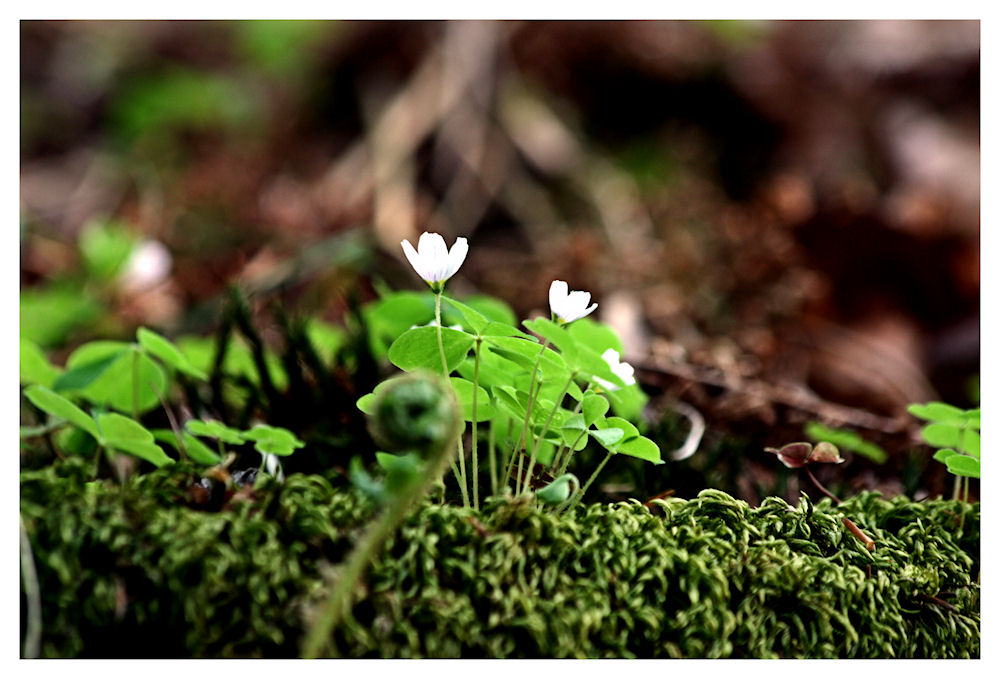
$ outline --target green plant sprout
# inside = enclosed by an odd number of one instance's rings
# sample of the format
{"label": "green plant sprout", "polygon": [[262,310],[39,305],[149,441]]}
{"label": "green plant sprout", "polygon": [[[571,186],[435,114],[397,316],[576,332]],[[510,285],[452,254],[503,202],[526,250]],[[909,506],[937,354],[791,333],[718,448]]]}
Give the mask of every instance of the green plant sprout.
{"label": "green plant sprout", "polygon": [[[495,495],[507,488],[516,495],[527,495],[547,481],[536,473],[541,467],[558,487],[543,496],[551,499],[567,491],[566,501],[579,500],[613,454],[624,454],[661,465],[660,449],[635,426],[647,398],[635,382],[631,366],[620,361],[622,343],[611,329],[586,317],[598,306],[585,291],[570,291],[567,283],[555,280],[549,288],[550,317],[522,321],[527,333],[517,328],[515,315],[495,300],[477,298],[461,302],[443,294],[445,283],[460,267],[468,251],[465,239],[459,238],[449,253],[439,234],[422,234],[417,251],[405,240],[402,247],[414,269],[431,288],[432,300],[411,292],[388,293],[365,315],[372,332],[372,347],[405,372],[427,370],[447,377],[457,396],[464,420],[471,425],[471,474],[467,473],[461,435],[458,440],[458,458],[453,470],[464,505],[479,509],[480,438],[486,439],[491,494]],[[584,485],[569,483],[565,477],[575,455],[592,441],[603,447],[608,454]],[[370,415],[382,386],[357,400],[358,408]]]}
{"label": "green plant sprout", "polygon": [[[822,485],[812,472],[809,465],[814,463],[827,464],[842,464],[845,460],[841,457],[838,448],[833,444],[825,441],[818,443],[815,447],[811,444],[806,442],[796,442],[784,445],[779,449],[769,447],[764,450],[777,456],[778,460],[788,468],[799,469],[804,469],[812,482],[819,490],[836,504],[840,504],[841,500]],[[875,550],[875,542],[859,528],[852,520],[845,516],[841,516],[841,522],[870,552]]]}
{"label": "green plant sprout", "polygon": [[959,499],[961,493],[967,502],[969,495],[969,478],[980,478],[980,408],[965,410],[940,402],[931,402],[924,404],[912,404],[906,409],[910,414],[929,423],[921,429],[921,435],[926,444],[939,449],[934,454],[934,459],[946,465],[948,471],[956,476],[953,494],[953,499]]}

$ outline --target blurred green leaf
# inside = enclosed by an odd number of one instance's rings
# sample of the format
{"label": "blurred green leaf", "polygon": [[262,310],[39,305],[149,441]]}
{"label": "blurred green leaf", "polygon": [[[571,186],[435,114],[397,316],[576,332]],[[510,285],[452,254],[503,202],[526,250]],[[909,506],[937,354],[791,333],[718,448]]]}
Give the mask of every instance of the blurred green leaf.
{"label": "blurred green leaf", "polygon": [[102,375],[117,361],[126,353],[127,349],[123,348],[87,364],[77,365],[63,373],[53,384],[53,388],[58,391],[68,391],[85,389]]}
{"label": "blurred green leaf", "polygon": [[309,319],[305,329],[306,335],[321,360],[327,366],[332,366],[338,352],[345,343],[347,335],[343,329],[316,319]]}
{"label": "blurred green leaf", "polygon": [[323,37],[339,29],[337,22],[309,20],[243,20],[234,22],[236,45],[239,53],[251,63],[273,75],[287,78],[302,73],[323,56],[317,48]]}
{"label": "blurred green leaf", "polygon": [[875,463],[882,464],[888,459],[887,453],[879,446],[863,439],[860,435],[852,431],[827,427],[817,422],[810,422],[805,425],[804,430],[806,436],[817,442],[827,442],[846,450],[850,450],[870,459]]}
{"label": "blurred green leaf", "polygon": [[97,405],[103,405],[125,413],[133,413],[133,391],[138,395],[137,411],[143,413],[159,405],[159,395],[166,392],[166,377],[158,365],[133,345],[114,341],[97,341],[85,344],[76,349],[67,360],[67,373],[73,369],[94,364],[111,356],[118,356],[92,383],[75,391]]}
{"label": "blurred green leaf", "polygon": [[140,327],[137,332],[137,341],[148,353],[157,358],[165,364],[183,373],[200,380],[207,380],[208,376],[204,371],[193,366],[180,350],[164,337],[144,327]]}
{"label": "blurred green leaf", "polygon": [[198,436],[203,436],[216,439],[231,445],[241,445],[247,438],[243,432],[227,426],[219,421],[211,420],[206,421],[193,419],[186,422],[185,427],[191,433]]}
{"label": "blurred green leaf", "polygon": [[907,407],[907,412],[914,416],[925,420],[939,422],[956,422],[964,419],[964,411],[956,407],[940,402],[932,402],[925,404],[912,404]]}
{"label": "blurred green leaf", "polygon": [[167,134],[184,131],[236,130],[258,121],[262,115],[261,102],[254,90],[232,76],[191,69],[174,67],[155,74],[142,76],[129,82],[111,103],[112,127],[128,141],[147,136],[162,137]]}
{"label": "blurred green leaf", "polygon": [[609,348],[614,349],[619,355],[623,355],[623,346],[621,341],[611,328],[590,318],[582,318],[569,325],[569,333],[578,344],[588,348],[599,357]]}
{"label": "blurred green leaf", "polygon": [[110,281],[120,273],[132,252],[136,242],[135,236],[120,222],[112,221],[93,220],[83,227],[78,238],[78,244],[87,274],[98,280]]}
{"label": "blurred green leaf", "polygon": [[97,417],[97,423],[103,436],[104,441],[107,446],[143,459],[159,467],[175,462],[155,443],[153,434],[136,421],[117,413],[105,413]]}
{"label": "blurred green leaf", "polygon": [[52,387],[53,382],[59,377],[62,371],[49,363],[43,351],[33,342],[24,338],[19,339],[19,371],[20,383],[25,385],[38,384],[48,387]]}
{"label": "blurred green leaf", "polygon": [[[188,432],[182,432],[183,448],[188,457],[197,463],[208,466],[217,464],[222,461],[220,455]],[[181,447],[174,432],[169,429],[152,429],[151,432],[157,441],[170,445],[180,452]]]}
{"label": "blurred green leaf", "polygon": [[100,430],[95,422],[88,414],[64,397],[41,385],[34,385],[24,390],[24,396],[38,408],[49,414],[62,419],[82,429],[90,434],[96,439],[101,440]]}
{"label": "blurred green leaf", "polygon": [[34,288],[21,290],[19,299],[20,315],[20,337],[31,340],[41,347],[53,347],[62,344],[75,329],[94,323],[101,313],[101,307],[93,300],[82,294],[78,283],[71,286],[54,286],[46,288]]}
{"label": "blurred green leaf", "polygon": [[946,461],[948,471],[956,475],[968,477],[981,478],[980,473],[980,461],[968,456],[959,454],[948,457]]}
{"label": "blurred green leaf", "polygon": [[255,442],[255,449],[262,454],[272,454],[280,456],[287,456],[292,454],[295,450],[304,446],[304,442],[300,440],[291,432],[286,429],[260,424],[247,431],[243,432],[244,437]]}

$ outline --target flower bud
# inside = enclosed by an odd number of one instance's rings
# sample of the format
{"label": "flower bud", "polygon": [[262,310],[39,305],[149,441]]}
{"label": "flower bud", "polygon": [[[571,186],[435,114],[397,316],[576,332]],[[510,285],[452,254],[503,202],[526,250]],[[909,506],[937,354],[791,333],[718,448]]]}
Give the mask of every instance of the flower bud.
{"label": "flower bud", "polygon": [[389,450],[401,452],[413,451],[425,456],[436,449],[446,446],[457,434],[458,428],[463,422],[457,401],[451,386],[435,375],[424,372],[405,375],[388,380],[380,390],[371,415],[368,420],[371,433],[378,443]]}

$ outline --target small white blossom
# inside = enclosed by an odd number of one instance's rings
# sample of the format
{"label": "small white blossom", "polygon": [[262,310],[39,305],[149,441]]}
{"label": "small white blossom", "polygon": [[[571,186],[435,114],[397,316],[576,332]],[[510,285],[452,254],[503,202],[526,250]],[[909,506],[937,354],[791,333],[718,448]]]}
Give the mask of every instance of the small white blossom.
{"label": "small white blossom", "polygon": [[161,242],[150,240],[143,240],[136,245],[123,268],[119,281],[123,289],[129,292],[137,292],[152,288],[168,277],[172,264],[172,258],[168,249]]}
{"label": "small white blossom", "polygon": [[468,251],[467,239],[463,237],[457,238],[449,253],[444,240],[439,234],[425,232],[420,236],[417,250],[412,246],[408,240],[402,240],[401,245],[408,260],[420,277],[428,283],[434,290],[439,291],[447,280],[455,274],[464,262]]}
{"label": "small white blossom", "polygon": [[550,309],[560,324],[567,324],[584,317],[588,315],[597,307],[596,303],[590,304],[591,297],[590,293],[583,291],[575,291],[569,292],[567,282],[556,280],[550,286],[549,295]]}
{"label": "small white blossom", "polygon": [[[411,325],[410,329],[414,329],[420,327],[437,327],[438,325],[437,321],[432,319],[430,322],[422,326],[418,325]],[[464,333],[464,328],[459,324],[445,326],[450,329],[459,331]]]}
{"label": "small white blossom", "polygon": [[280,460],[279,460],[278,456],[270,453],[262,454],[264,468],[268,474],[275,477],[280,481],[284,481],[284,476]]}
{"label": "small white blossom", "polygon": [[[636,383],[634,376],[634,369],[628,362],[621,362],[619,353],[613,349],[609,348],[602,354],[602,358],[607,362],[613,373],[621,379],[628,386],[632,385]],[[619,389],[620,387],[598,377],[594,377],[594,381],[608,391],[614,391]]]}

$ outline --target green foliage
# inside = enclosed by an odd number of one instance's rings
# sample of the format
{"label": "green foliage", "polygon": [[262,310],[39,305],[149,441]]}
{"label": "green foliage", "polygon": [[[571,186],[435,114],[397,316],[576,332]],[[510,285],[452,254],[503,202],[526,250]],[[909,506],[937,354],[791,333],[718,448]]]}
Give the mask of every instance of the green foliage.
{"label": "green foliage", "polygon": [[244,433],[227,426],[220,422],[214,421],[189,420],[185,426],[193,435],[203,436],[214,438],[224,443],[235,445],[241,444],[245,441],[245,437]]}
{"label": "green foliage", "polygon": [[19,343],[19,375],[21,384],[39,384],[46,387],[52,387],[53,382],[61,375],[62,371],[49,363],[43,351],[31,340],[20,338]]}
{"label": "green foliage", "polygon": [[113,126],[125,139],[132,140],[146,136],[157,136],[186,131],[204,131],[241,129],[257,121],[261,113],[260,101],[253,90],[233,77],[194,70],[175,68],[131,82],[116,98],[112,105]]}
{"label": "green foliage", "polygon": [[118,413],[105,413],[97,416],[97,425],[100,430],[102,443],[109,448],[141,458],[153,464],[158,467],[175,462],[165,454],[161,447],[155,444],[153,434],[139,423]]}
{"label": "green foliage", "polygon": [[124,413],[147,412],[160,404],[158,395],[165,392],[167,378],[164,372],[156,362],[134,345],[115,341],[95,341],[82,345],[72,352],[67,360],[66,371],[60,379],[68,391],[75,393],[95,404],[117,410]]}
{"label": "green foliage", "polygon": [[20,337],[29,340],[42,347],[52,347],[62,344],[73,331],[96,322],[103,308],[95,301],[80,294],[80,287],[75,283],[54,284],[44,288],[21,289],[19,297]]}
{"label": "green foliage", "polygon": [[828,442],[842,449],[855,452],[869,459],[878,464],[884,463],[888,457],[887,453],[879,446],[871,442],[865,440],[855,432],[847,430],[827,427],[817,422],[809,422],[804,426],[805,435],[817,442]]}
{"label": "green foliage", "polygon": [[95,421],[87,414],[67,399],[41,385],[34,385],[24,390],[24,396],[37,407],[48,414],[65,421],[85,431],[97,439],[101,438],[100,432]]}
{"label": "green foliage", "polygon": [[143,349],[166,365],[199,380],[207,380],[207,375],[204,371],[193,366],[183,353],[172,343],[164,337],[146,328],[139,328],[137,332],[137,339],[139,344]]}
{"label": "green foliage", "polygon": [[[393,364],[406,371],[423,369],[438,373],[443,372],[438,341],[438,329],[431,327],[419,327],[405,331],[389,348],[388,357]],[[440,329],[443,345],[445,359],[449,372],[453,371],[465,358],[474,343],[474,338],[470,334],[446,328]]]}
{"label": "green foliage", "polygon": [[294,434],[286,429],[263,424],[259,424],[242,433],[246,439],[254,442],[254,448],[262,454],[270,454],[287,457],[306,444],[298,439]]}
{"label": "green foliage", "polygon": [[236,44],[239,52],[251,63],[260,67],[272,75],[283,78],[293,77],[301,73],[311,65],[317,55],[314,45],[336,25],[335,23],[310,20],[248,20],[234,22]]}
{"label": "green foliage", "polygon": [[925,404],[913,404],[906,409],[912,415],[929,422],[921,431],[921,435],[927,444],[938,449],[933,458],[947,466],[949,472],[960,477],[980,478],[980,450],[981,446],[979,433],[981,416],[980,408],[964,410],[938,401]]}
{"label": "green foliage", "polygon": [[[22,394],[37,408],[53,418],[47,424],[21,428],[21,438],[33,438],[68,424],[86,433],[103,448],[135,456],[156,466],[162,466],[174,462],[155,441],[166,443],[202,465],[213,465],[221,462],[221,457],[195,437],[201,435],[235,446],[251,441],[258,453],[288,456],[305,444],[286,428],[260,424],[244,432],[216,421],[189,420],[187,426],[188,432],[178,433],[168,430],[149,431],[141,422],[118,413],[102,412],[103,407],[142,415],[158,405],[168,386],[168,372],[173,371],[199,381],[207,381],[207,374],[192,363],[180,349],[164,337],[145,328],[139,328],[136,344],[107,341],[90,342],[79,347],[68,358],[65,372],[50,365],[42,351],[32,342],[22,339],[20,357],[21,382],[29,385]],[[93,417],[72,401],[85,400],[98,407]],[[90,450],[71,439],[71,447],[59,446],[71,454]],[[328,341],[334,334],[326,331]]]}
{"label": "green foliage", "polygon": [[122,270],[133,250],[137,239],[122,223],[113,221],[92,221],[85,225],[79,236],[78,245],[86,273],[92,279],[104,282],[113,280]]}
{"label": "green foliage", "polygon": [[[591,438],[612,453],[619,453],[658,464],[662,462],[658,446],[640,433],[632,422],[638,421],[647,398],[636,384],[627,385],[603,356],[607,350],[622,351],[621,341],[610,328],[587,318],[565,325],[543,318],[523,321],[523,325],[533,336],[515,328],[516,316],[502,303],[487,297],[471,298],[463,302],[441,295],[441,328],[436,327],[435,296],[427,293],[387,293],[363,311],[371,345],[377,356],[383,346],[390,362],[405,371],[425,370],[438,374],[453,374],[451,381],[467,421],[483,422],[486,430],[498,415],[518,423],[527,435],[516,441],[501,441],[511,448],[507,458],[527,456],[526,469],[536,462],[553,467],[553,474],[563,474],[574,453],[584,448]],[[372,414],[378,389],[358,399],[357,407],[367,414]],[[476,414],[472,413],[472,394],[476,394]],[[609,409],[616,415],[608,421],[604,418]],[[614,423],[617,419],[628,425],[624,428]]]}
{"label": "green foliage", "polygon": [[[342,657],[745,658],[974,658],[979,656],[979,506],[939,499],[919,502],[864,493],[834,508],[827,502],[791,505],[772,497],[755,509],[718,491],[703,491],[696,499],[656,501],[651,509],[632,503],[583,506],[560,518],[520,501],[494,499],[479,513],[451,505],[424,504],[374,562],[349,619],[336,630],[333,640]],[[374,507],[355,494],[335,490],[320,476],[291,475],[283,485],[265,477],[252,493],[213,513],[190,508],[186,504],[195,469],[184,463],[130,479],[122,488],[103,482],[89,483],[85,464],[71,461],[21,476],[21,509],[38,572],[43,618],[42,657],[296,657],[313,605],[328,593],[327,564],[342,563]],[[843,512],[876,541],[876,552],[868,552],[840,523]]]}

